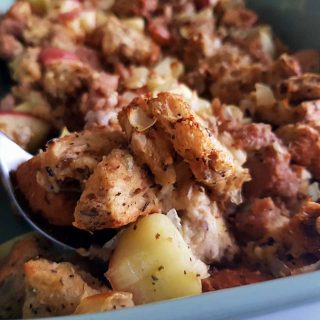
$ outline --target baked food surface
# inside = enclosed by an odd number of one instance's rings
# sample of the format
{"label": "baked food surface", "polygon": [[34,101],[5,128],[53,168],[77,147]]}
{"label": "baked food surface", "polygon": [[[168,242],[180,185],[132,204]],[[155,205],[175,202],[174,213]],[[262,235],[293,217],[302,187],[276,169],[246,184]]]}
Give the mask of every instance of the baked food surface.
{"label": "baked food surface", "polygon": [[90,275],[90,265],[85,271],[78,261],[44,249],[33,238],[26,242],[25,255],[18,257],[16,253],[23,244],[19,242],[0,266],[0,296],[9,287],[19,293],[18,301],[11,304],[4,298],[1,317],[36,317],[106,311],[150,302],[263,281],[318,269],[320,264],[320,196],[319,185],[320,125],[320,52],[312,49],[291,52],[259,17],[239,0],[151,0],[111,1],[103,0],[20,0],[0,19],[0,58],[7,60],[14,85],[0,104],[0,128],[27,149],[42,148],[33,158],[20,166],[15,173],[18,186],[33,212],[55,225],[70,226],[91,232],[115,229],[118,235],[103,247],[79,251],[83,255],[103,259],[105,268],[99,280]]}

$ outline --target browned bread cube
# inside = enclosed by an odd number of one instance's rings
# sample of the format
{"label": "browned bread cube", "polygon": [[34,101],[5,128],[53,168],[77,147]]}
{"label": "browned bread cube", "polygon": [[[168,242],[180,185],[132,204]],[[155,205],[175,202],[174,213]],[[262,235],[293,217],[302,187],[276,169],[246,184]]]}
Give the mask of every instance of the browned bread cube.
{"label": "browned bread cube", "polygon": [[167,139],[165,133],[155,125],[156,120],[151,118],[147,115],[148,105],[144,99],[140,97],[138,97],[131,102],[128,106],[119,113],[119,121],[130,143],[130,148],[139,163],[147,165],[155,177],[155,181],[162,186],[174,184],[176,181],[176,174],[174,166],[174,162],[175,154],[173,148]]}
{"label": "browned bread cube", "polygon": [[74,225],[78,228],[91,231],[110,228],[118,228],[135,221],[140,216],[159,211],[158,201],[147,177],[143,170],[136,164],[131,154],[127,150],[114,149],[111,153],[100,162],[93,173],[88,180],[75,210],[75,220]]}
{"label": "browned bread cube", "polygon": [[38,184],[37,179],[37,174],[41,166],[41,157],[38,155],[19,166],[16,172],[16,178],[19,189],[24,196],[33,212],[42,216],[51,223],[57,225],[71,225],[74,219],[73,216],[74,209],[76,205],[78,194],[73,192],[60,192],[56,193],[48,191]]}
{"label": "browned bread cube", "polygon": [[7,256],[0,260],[0,319],[15,319],[22,318],[22,307],[24,302],[25,294],[24,269],[24,263],[31,259],[40,255],[53,255],[52,247],[50,245],[47,241],[35,235],[27,235],[15,242]]}
{"label": "browned bread cube", "polygon": [[219,141],[202,123],[198,116],[193,112],[188,104],[178,95],[167,93],[160,93],[157,98],[152,99],[148,101],[149,108],[153,117],[157,118],[157,123],[167,135],[175,150],[189,165],[192,172],[197,180],[211,188],[221,197],[230,199],[236,203],[238,195],[244,182],[250,180],[250,176],[247,169],[243,168],[237,163],[229,150],[223,145]]}
{"label": "browned bread cube", "polygon": [[41,174],[38,174],[38,182],[49,191],[70,190],[78,187],[83,184],[93,171],[97,164],[101,161],[103,156],[108,154],[111,150],[124,144],[124,137],[122,133],[118,131],[112,131],[106,127],[99,126],[86,130],[77,133],[73,133],[66,136],[49,141],[46,151],[39,154],[41,161]]}
{"label": "browned bread cube", "polygon": [[26,297],[23,309],[23,317],[28,319],[38,317],[65,315],[73,313],[80,302],[83,298],[100,293],[107,290],[107,288],[96,288],[87,282],[79,269],[70,263],[66,262],[58,263],[53,262],[43,259],[31,260],[26,263],[24,267],[26,286]]}

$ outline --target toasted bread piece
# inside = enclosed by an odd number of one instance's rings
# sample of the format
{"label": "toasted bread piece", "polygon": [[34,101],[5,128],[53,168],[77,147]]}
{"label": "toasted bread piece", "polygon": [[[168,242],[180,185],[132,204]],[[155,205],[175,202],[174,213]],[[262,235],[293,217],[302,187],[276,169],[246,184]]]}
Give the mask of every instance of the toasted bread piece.
{"label": "toasted bread piece", "polygon": [[146,64],[154,62],[159,58],[159,47],[146,35],[142,32],[134,28],[129,28],[125,23],[114,16],[109,16],[102,28],[103,32],[102,45],[102,51],[108,61],[117,61],[121,59],[139,64],[142,63]]}
{"label": "toasted bread piece", "polygon": [[319,159],[320,153],[320,126],[316,122],[312,123],[303,123],[291,124],[284,126],[277,130],[277,134],[288,148],[293,161],[297,164],[306,167],[312,174],[315,179],[320,179],[320,163]]}
{"label": "toasted bread piece", "polygon": [[279,93],[290,101],[294,102],[298,102],[310,100],[316,100],[320,99],[320,75],[316,74],[308,73],[296,77],[292,77],[286,80],[283,80],[279,85]]}
{"label": "toasted bread piece", "polygon": [[162,130],[153,125],[156,121],[146,115],[148,108],[148,106],[144,99],[139,97],[134,99],[130,105],[120,112],[119,117],[120,123],[130,142],[130,147],[139,162],[143,164],[147,164],[152,173],[154,174],[156,182],[163,186],[172,184],[176,182],[176,173],[173,165],[175,153],[171,145]]}
{"label": "toasted bread piece", "polygon": [[51,262],[45,259],[31,260],[26,263],[24,267],[26,286],[26,297],[23,309],[23,317],[28,318],[65,315],[73,313],[83,298],[100,293],[107,290],[107,288],[99,287],[95,284],[94,286],[88,283],[84,277],[83,273],[70,263],[66,262],[59,263]]}
{"label": "toasted bread piece", "polygon": [[38,175],[38,182],[49,191],[69,190],[80,185],[90,176],[97,164],[101,161],[103,156],[108,154],[111,150],[124,144],[124,138],[123,134],[117,131],[112,131],[105,127],[97,126],[87,130],[82,131],[78,133],[73,133],[63,137],[49,141],[46,151],[39,154],[41,161],[41,171]]}
{"label": "toasted bread piece", "polygon": [[153,99],[148,102],[151,113],[158,120],[157,124],[164,130],[176,151],[189,165],[194,175],[197,180],[212,188],[220,197],[229,198],[236,202],[237,193],[239,193],[244,182],[248,181],[250,178],[248,171],[237,164],[229,150],[218,141],[201,123],[199,119],[189,106],[180,96],[174,94],[164,93],[160,93],[157,98]]}
{"label": "toasted bread piece", "polygon": [[47,241],[35,235],[30,235],[18,241],[13,245],[9,254],[4,259],[0,261],[0,319],[18,318],[22,318],[22,310],[25,294],[24,269],[24,263],[31,259],[40,255],[49,255],[53,253]]}
{"label": "toasted bread piece", "polygon": [[51,223],[57,225],[71,225],[74,219],[73,214],[79,195],[74,192],[59,192],[57,193],[49,192],[40,185],[38,184],[36,176],[41,167],[41,158],[37,156],[19,166],[16,172],[16,178],[18,187],[28,203],[33,213],[39,214]]}
{"label": "toasted bread piece", "polygon": [[110,292],[103,293],[95,295],[89,296],[81,300],[74,314],[85,314],[89,313],[102,312],[111,310],[115,310],[134,306],[134,303],[132,299],[132,293],[122,292],[114,292],[110,291]]}
{"label": "toasted bread piece", "polygon": [[[304,101],[303,99],[297,103],[292,102],[284,96],[284,99],[277,101],[270,86],[262,84],[256,84],[255,91],[251,93],[252,106],[250,107],[250,111],[255,120],[262,121],[273,125],[278,126],[305,121],[313,121],[319,119],[320,113],[320,99],[315,99],[308,101]],[[295,79],[296,78],[291,78],[282,82],[285,83],[291,79]],[[308,87],[303,89],[307,92]],[[288,97],[290,97],[290,93],[288,93]]]}
{"label": "toasted bread piece", "polygon": [[150,186],[150,182],[144,172],[135,162],[131,154],[127,150],[114,149],[111,153],[100,162],[93,173],[88,180],[75,210],[75,220],[74,225],[78,228],[91,231],[95,230],[111,228],[118,228],[134,221],[140,216],[159,211],[158,202],[153,190]]}
{"label": "toasted bread piece", "polygon": [[285,248],[289,248],[290,252],[294,257],[298,257],[305,254],[311,254],[315,256],[318,260],[320,257],[320,204],[310,201],[305,204],[302,208],[300,212],[296,214],[290,219],[290,223],[284,227],[282,232],[279,234],[282,240]]}
{"label": "toasted bread piece", "polygon": [[85,64],[80,61],[76,60],[69,59],[64,59],[55,61],[46,65],[45,70],[43,77],[43,87],[46,93],[54,97],[63,99],[69,95],[76,95],[82,89],[87,87],[91,81],[93,74],[92,69]]}

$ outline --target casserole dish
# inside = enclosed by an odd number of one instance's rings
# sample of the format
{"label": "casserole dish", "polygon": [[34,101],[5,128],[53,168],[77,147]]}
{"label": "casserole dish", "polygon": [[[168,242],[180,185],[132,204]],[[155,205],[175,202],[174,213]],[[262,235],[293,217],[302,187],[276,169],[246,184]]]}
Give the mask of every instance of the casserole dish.
{"label": "casserole dish", "polygon": [[[177,319],[181,318],[190,319],[194,318],[203,319],[209,319],[213,317],[217,319],[230,318],[239,318],[270,310],[270,304],[274,309],[283,308],[305,302],[315,300],[319,297],[320,292],[319,288],[320,284],[317,284],[318,272],[309,274],[285,279],[271,281],[266,283],[228,290],[224,290],[220,292],[206,294],[198,297],[181,299],[154,304],[127,310],[116,313],[104,314],[93,316],[96,318],[109,319],[131,319],[144,319],[152,317],[154,319]],[[270,14],[268,19],[266,15],[266,21],[276,26],[275,30],[286,40],[288,44],[295,48],[302,47],[317,46],[317,43],[311,44],[310,38],[303,35],[312,35],[312,31],[308,33],[305,29],[297,31],[294,39],[284,33],[284,25],[279,26],[270,19],[270,17],[284,21],[281,16],[281,12],[287,14],[295,14],[299,13],[303,15],[312,8],[311,2],[300,2],[295,9],[288,7],[289,1],[278,2],[279,15],[275,15],[270,5],[259,2],[260,10]],[[25,231],[23,225],[19,226],[15,220],[10,216],[9,208],[5,206],[7,199],[0,199],[4,204],[2,207],[4,212],[11,221],[5,224],[7,231],[13,233],[1,234],[1,241],[5,241],[15,235]],[[308,21],[312,23],[317,21],[316,17],[311,17]],[[252,6],[259,11],[257,5],[257,1]],[[315,26],[309,25],[309,31],[313,30]],[[306,28],[306,24],[299,24],[300,27]],[[295,21],[301,21],[301,18],[295,18]],[[285,26],[290,25],[289,19]],[[298,42],[299,39],[307,42]],[[0,3],[4,6],[5,2]],[[294,5],[293,1],[290,5]]]}

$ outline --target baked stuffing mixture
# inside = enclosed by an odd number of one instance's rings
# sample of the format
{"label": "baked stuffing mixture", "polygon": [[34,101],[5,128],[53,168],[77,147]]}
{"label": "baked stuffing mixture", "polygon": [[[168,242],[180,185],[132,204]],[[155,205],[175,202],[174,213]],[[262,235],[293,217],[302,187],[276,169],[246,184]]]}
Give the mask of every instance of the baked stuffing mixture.
{"label": "baked stuffing mixture", "polygon": [[43,240],[33,236],[15,244],[8,257],[2,260],[0,271],[0,297],[0,317],[5,318],[29,318],[106,311],[167,299],[253,283],[315,270],[320,267],[320,194],[318,182],[320,177],[320,54],[315,50],[304,50],[292,53],[254,13],[240,0],[20,0],[0,20],[0,57],[8,62],[13,84],[10,92],[0,103],[0,128],[27,150],[43,149],[29,161],[21,165],[16,172],[17,183],[33,212],[55,225],[70,226],[93,233],[115,229],[120,232],[102,248],[92,248],[104,261],[105,278],[99,279],[90,274],[90,268],[69,257],[44,248]]}

